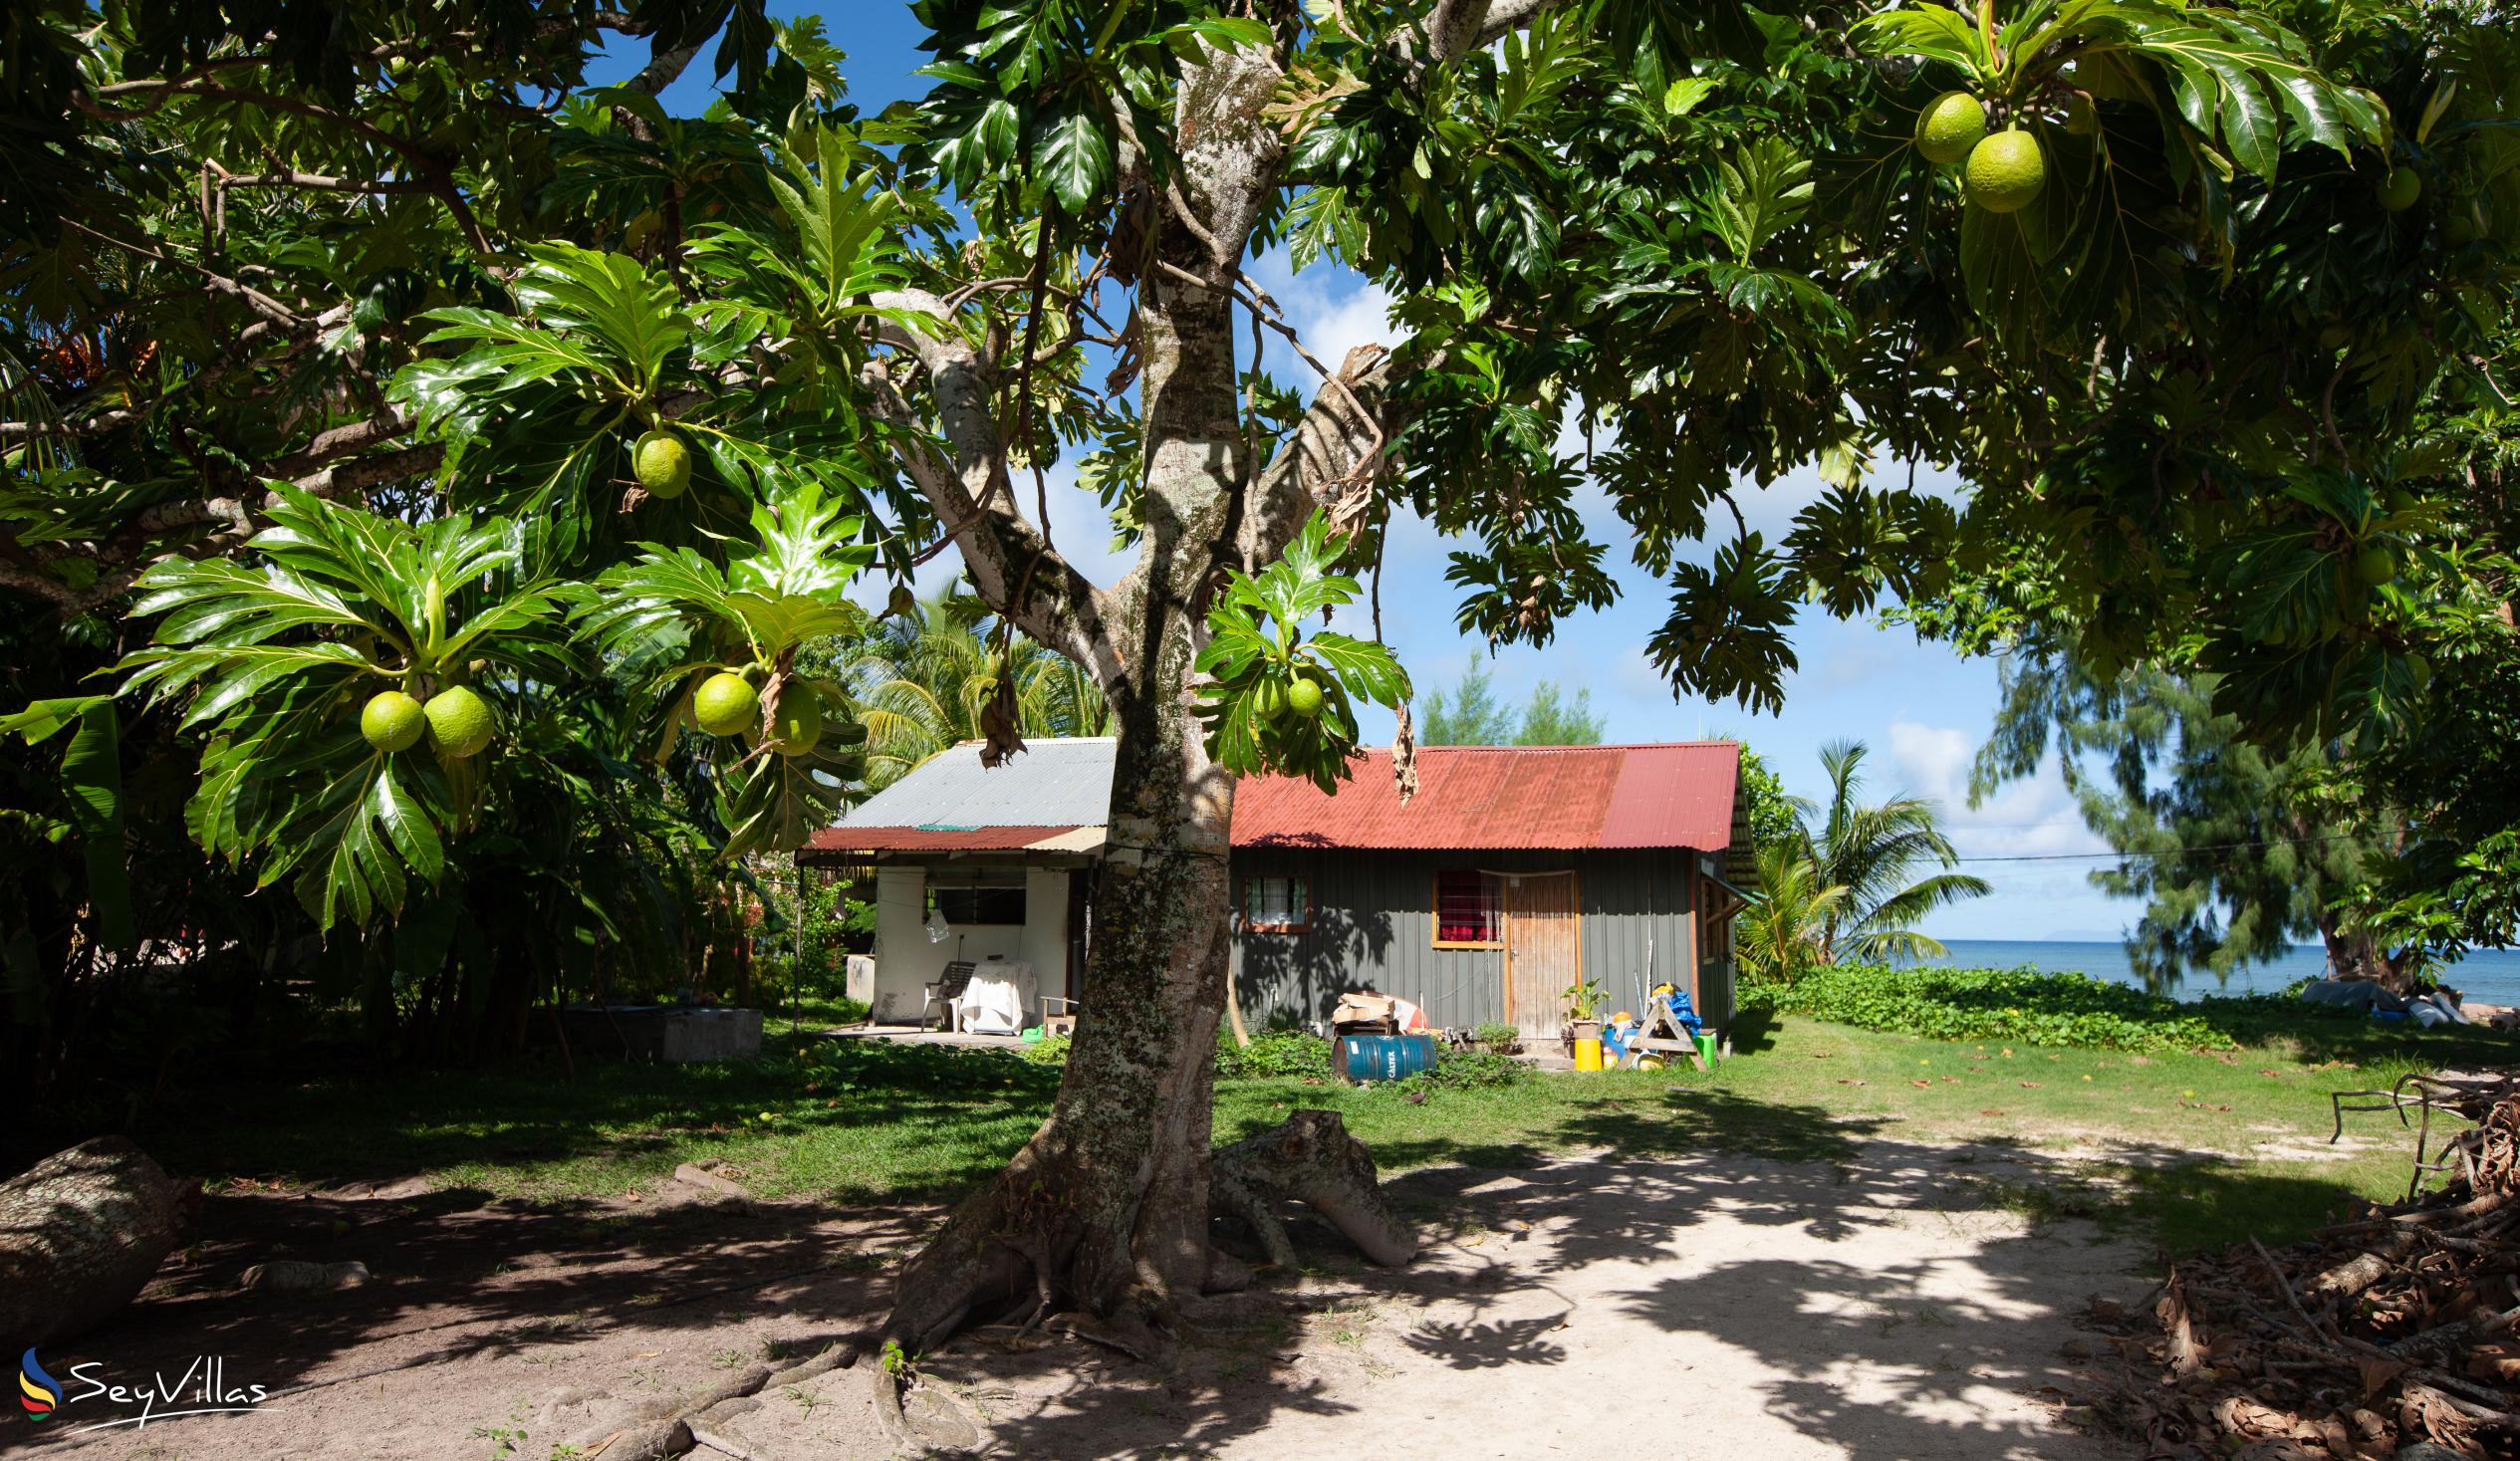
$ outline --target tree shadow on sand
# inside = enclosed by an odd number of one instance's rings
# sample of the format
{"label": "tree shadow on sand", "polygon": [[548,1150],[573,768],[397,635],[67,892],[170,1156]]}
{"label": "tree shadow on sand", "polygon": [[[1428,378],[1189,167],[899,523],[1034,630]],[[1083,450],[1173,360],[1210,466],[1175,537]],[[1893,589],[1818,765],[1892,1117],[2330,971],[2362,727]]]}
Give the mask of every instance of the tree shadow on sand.
{"label": "tree shadow on sand", "polygon": [[[994,1416],[994,1437],[1014,1455],[1092,1457],[1233,1450],[1233,1442],[1272,1429],[1271,1450],[1310,1443],[1425,1449],[1429,1414],[1462,1455],[1519,1455],[1580,1429],[1597,1455],[1672,1455],[1669,1432],[1593,1432],[1589,1418],[1610,1414],[1605,1362],[1652,1371],[1688,1414],[1763,1415],[1803,1453],[1866,1461],[2127,1455],[2117,1444],[2060,1430],[2042,1404],[2077,1384],[2077,1364],[2061,1352],[2089,1294],[2140,1295],[2147,1261],[2041,1191],[2081,1192],[2084,1177],[2054,1156],[1997,1142],[1950,1146],[1896,1140],[1888,1122],[1725,1094],[1673,1088],[1656,1110],[1609,1101],[1562,1124],[1552,1145],[1607,1148],[1601,1157],[1542,1159],[1526,1148],[1474,1148],[1480,1162],[1417,1169],[1391,1180],[1393,1195],[1428,1221],[1429,1251],[1405,1272],[1326,1262],[1292,1299],[1284,1290],[1220,1304],[1219,1314],[1294,1304],[1260,1364],[1249,1335],[1218,1325],[1166,1369],[1099,1355],[1095,1377]],[[2342,1194],[2317,1180],[2206,1169],[2200,1180],[2290,1187],[2292,1200],[2326,1207]],[[1368,1309],[1383,1316],[1352,1362],[1341,1363],[1339,1326]],[[1495,1414],[1500,1395],[1528,1396],[1527,1377],[1553,1371],[1536,1414]],[[940,1363],[954,1384],[1004,1364],[994,1359]],[[2111,1156],[2140,1166],[2185,1155],[2134,1146]],[[1307,1251],[1337,1251],[1338,1238],[1313,1224]],[[1444,1156],[1437,1141],[1394,1154],[1419,1162]],[[1733,1388],[1712,1392],[1694,1370],[1735,1376]]]}
{"label": "tree shadow on sand", "polygon": [[[1431,1163],[1390,1180],[1391,1194],[1424,1222],[1428,1249],[1408,1270],[1371,1270],[1325,1224],[1299,1219],[1296,1238],[1318,1265],[1302,1275],[1265,1272],[1253,1291],[1192,1302],[1180,1350],[1158,1363],[1074,1339],[983,1328],[923,1362],[928,1384],[984,1424],[1002,1454],[1087,1458],[1228,1451],[1267,1430],[1270,1447],[1346,1444],[1424,1449],[1430,1413],[1474,1455],[1519,1455],[1598,1408],[1603,1364],[1642,1365],[1688,1392],[1688,1407],[1801,1434],[1804,1453],[1872,1460],[2117,1454],[2056,1428],[2019,1397],[2074,1383],[2059,1347],[2093,1288],[2141,1291],[2138,1257],[2081,1222],[2024,1226],[2021,1193],[2077,1180],[2052,1156],[1990,1143],[1954,1147],[1899,1141],[1882,1120],[1675,1087],[1655,1105],[1609,1098],[1566,1119],[1545,1144],[1604,1153],[1553,1159],[1530,1147],[1427,1141],[1383,1156]],[[465,1365],[444,1410],[445,1436],[464,1437],[552,1383],[550,1361],[625,1347],[599,1342],[622,1332],[683,1337],[662,1384],[691,1388],[710,1377],[681,1351],[706,1352],[766,1314],[811,1339],[866,1333],[885,1311],[891,1274],[934,1224],[933,1206],[713,1202],[519,1204],[444,1192],[363,1202],[266,1194],[213,1198],[202,1247],[113,1328],[60,1352],[131,1371],[209,1351],[281,1382],[342,1380],[386,1365]],[[243,1264],[279,1257],[367,1262],[378,1280],[363,1288],[289,1298],[238,1295]],[[2195,1180],[2255,1184],[2246,1195],[2331,1204],[2337,1192],[2317,1181],[2204,1170]],[[861,1379],[848,1377],[836,1412],[863,1411]],[[1669,1454],[1611,1438],[1595,1454]],[[1729,1388],[1710,1392],[1691,1372],[1732,1375]]]}

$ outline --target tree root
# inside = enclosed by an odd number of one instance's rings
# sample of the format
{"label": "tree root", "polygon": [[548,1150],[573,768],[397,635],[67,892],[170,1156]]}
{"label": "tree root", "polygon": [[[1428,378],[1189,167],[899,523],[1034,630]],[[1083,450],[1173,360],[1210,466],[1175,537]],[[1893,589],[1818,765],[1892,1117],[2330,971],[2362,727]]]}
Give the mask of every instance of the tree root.
{"label": "tree root", "polygon": [[951,1428],[934,1419],[934,1411],[952,1408],[931,1388],[919,1392],[929,1401],[921,1407],[928,1414],[912,1415],[905,1401],[911,1376],[907,1368],[891,1369],[882,1362],[868,1366],[871,1394],[880,1427],[895,1448],[910,1455],[959,1454],[976,1449],[983,1440],[977,1425],[955,1411]]}
{"label": "tree root", "polygon": [[1227,1210],[1253,1227],[1273,1263],[1291,1265],[1294,1249],[1269,1204],[1278,1198],[1302,1201],[1334,1225],[1378,1265],[1400,1268],[1414,1259],[1420,1245],[1415,1226],[1391,1205],[1383,1190],[1369,1149],[1346,1132],[1339,1112],[1303,1108],[1292,1113],[1278,1126],[1214,1152],[1212,1196],[1222,1196]]}
{"label": "tree root", "polygon": [[829,1346],[815,1356],[783,1369],[757,1362],[687,1401],[646,1406],[594,1427],[571,1440],[577,1454],[604,1461],[667,1461],[702,1446],[747,1461],[750,1454],[707,1429],[758,1407],[761,1391],[799,1384],[856,1363],[856,1348],[846,1343]]}
{"label": "tree root", "polygon": [[[1098,1285],[1083,1256],[1101,1246],[1126,1263],[1131,1249],[1107,1233],[1036,1217],[1033,1229],[1021,1232],[1026,1218],[1001,1185],[975,1194],[957,1211],[946,1235],[919,1255],[902,1275],[893,1316],[883,1332],[881,1362],[866,1366],[877,1420],[892,1445],[915,1452],[956,1451],[980,1444],[977,1425],[931,1389],[917,1388],[908,1361],[936,1346],[976,1313],[1001,1315],[1019,1345],[1039,1328],[1057,1331],[1155,1364],[1164,1359],[1169,1295],[1151,1282]],[[1239,1219],[1254,1232],[1272,1265],[1292,1269],[1301,1263],[1280,1211],[1289,1199],[1311,1206],[1379,1266],[1409,1264],[1419,1250],[1418,1230],[1385,1197],[1371,1152],[1347,1132],[1339,1112],[1307,1109],[1293,1112],[1276,1127],[1211,1153],[1208,1213]],[[1240,1259],[1210,1245],[1199,1284],[1206,1294],[1247,1288],[1252,1272]],[[1051,1182],[1045,1171],[1026,1169],[1028,1182]]]}

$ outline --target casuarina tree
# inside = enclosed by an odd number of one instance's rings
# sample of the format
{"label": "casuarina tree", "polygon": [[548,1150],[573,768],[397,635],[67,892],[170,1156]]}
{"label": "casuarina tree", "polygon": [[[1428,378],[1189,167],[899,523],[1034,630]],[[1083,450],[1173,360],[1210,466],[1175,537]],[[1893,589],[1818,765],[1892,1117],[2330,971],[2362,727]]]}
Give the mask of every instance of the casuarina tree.
{"label": "casuarina tree", "polygon": [[[1002,1174],[969,1195],[902,1275],[886,1338],[911,1354],[978,1315],[1058,1304],[1135,1327],[1246,1271],[1210,1243],[1212,1210],[1243,1212],[1264,1165],[1386,1260],[1410,1249],[1354,1145],[1306,1122],[1220,1168],[1210,1146],[1212,1047],[1226,993],[1229,819],[1238,775],[1347,776],[1363,700],[1402,709],[1394,773],[1408,786],[1407,679],[1375,638],[1374,565],[1396,513],[1451,534],[1460,627],[1495,642],[1545,642],[1565,615],[1611,600],[1610,537],[1671,594],[1648,653],[1680,692],[1778,705],[1801,606],[1857,615],[2012,557],[2053,559],[2124,657],[2193,634],[2225,651],[2258,730],[2420,709],[2389,586],[2347,587],[2374,532],[2372,466],[2428,393],[2479,388],[2466,358],[2508,308],[2510,51],[2496,15],[2422,6],[2205,6],[2139,0],[1843,11],[1611,0],[1423,0],[1409,5],[925,0],[928,95],[874,119],[854,114],[818,24],[770,21],[759,6],[347,5],[323,28],[281,7],[174,5],[97,19],[55,0],[11,12],[11,105],[45,143],[8,194],[13,372],[38,398],[18,419],[0,583],[66,613],[128,621],[139,690],[200,727],[205,844],[299,877],[326,918],[387,921],[506,763],[512,697],[641,655],[652,755],[712,794],[728,852],[793,847],[862,770],[855,706],[799,647],[853,626],[852,588],[950,551],[998,622],[1075,661],[1107,700],[1119,748],[1082,1020],[1052,1115]],[[1318,361],[1255,275],[1271,252],[1356,269],[1388,292],[1401,345]],[[485,749],[360,738],[357,711],[390,684],[481,696],[497,734]],[[1049,467],[1069,454],[1136,556],[1117,582],[1095,584],[1053,542]],[[392,527],[447,519],[502,545],[440,600]],[[1917,144],[1919,115],[1955,89],[1976,99],[1993,152],[1940,167]],[[1777,543],[1750,529],[1737,496],[1809,466],[1832,484]],[[368,793],[295,842],[267,799],[299,780]],[[586,57],[608,30],[646,39],[651,60],[626,87],[587,88]],[[704,49],[725,96],[705,119],[670,117],[653,98]],[[1917,457],[1953,463],[1973,492],[1959,505],[1871,468]],[[303,522],[372,574],[298,575]],[[982,711],[991,763],[1019,753],[1021,725],[1003,704]],[[2423,184],[2404,210],[2372,204],[2399,167]],[[1293,348],[1300,386],[1260,369],[1272,340]],[[95,713],[66,692],[28,730]],[[2491,226],[2458,247],[2444,233],[2459,208]],[[1588,473],[1618,520],[1580,510]]]}

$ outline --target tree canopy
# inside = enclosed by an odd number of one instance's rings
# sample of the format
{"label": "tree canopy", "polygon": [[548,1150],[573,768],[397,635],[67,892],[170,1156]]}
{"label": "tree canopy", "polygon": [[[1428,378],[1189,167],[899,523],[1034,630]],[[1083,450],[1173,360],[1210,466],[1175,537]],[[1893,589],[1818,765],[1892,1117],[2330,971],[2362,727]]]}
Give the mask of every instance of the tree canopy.
{"label": "tree canopy", "polygon": [[[1232,776],[1348,776],[1363,702],[1406,703],[1370,587],[1394,513],[1453,535],[1459,627],[1491,642],[1547,643],[1566,614],[1610,600],[1615,545],[1669,593],[1649,653],[1679,695],[1781,704],[1801,606],[1849,616],[1894,605],[1972,648],[2063,624],[2096,671],[2166,658],[2214,672],[2218,706],[2254,741],[2350,733],[2402,750],[2430,711],[2433,661],[2508,663],[2508,539],[2476,471],[2504,391],[2520,222],[2520,43],[2499,4],[2044,0],[1848,12],[1622,0],[1436,0],[1388,6],[925,0],[927,96],[862,117],[819,21],[773,22],[757,0],[692,6],[348,0],[317,27],[279,3],[111,7],[38,0],[6,15],[9,185],[0,191],[0,588],[53,615],[9,670],[29,704],[6,728],[66,749],[9,834],[81,845],[91,887],[73,896],[49,866],[11,889],[41,929],[18,969],[137,936],[125,816],[182,828],[228,895],[287,882],[317,929],[394,927],[389,989],[464,988],[423,926],[460,927],[441,892],[507,856],[572,754],[645,786],[722,864],[797,845],[865,773],[860,705],[803,651],[947,550],[999,621],[1078,665],[1104,697],[1119,748],[1085,1023],[1051,1123],[910,1269],[888,1338],[916,1349],[951,1329],[1010,1269],[1002,1233],[1027,1191],[1060,1189],[1019,1258],[1097,1312],[1146,1312],[1206,1281],[1208,1052],[1223,994]],[[1355,270],[1388,292],[1403,340],[1271,379],[1257,348],[1296,331],[1247,266],[1273,248]],[[1066,455],[1137,557],[1117,583],[1094,584],[1053,542],[1047,469]],[[1741,496],[1809,466],[1831,484],[1774,542],[1749,528]],[[1996,128],[1962,164],[1931,160],[1919,118],[1956,90]],[[671,117],[654,99],[704,52],[720,96],[703,117]],[[641,40],[650,59],[622,87],[587,85],[591,57]],[[1022,742],[1005,674],[983,729],[996,762]],[[1920,492],[1890,463],[1948,464],[1964,499]],[[593,943],[623,923],[602,884],[578,898]]]}
{"label": "tree canopy", "polygon": [[2122,854],[2119,866],[2094,870],[2091,881],[2109,894],[2144,898],[2144,910],[2127,945],[2136,970],[2154,989],[2173,988],[2192,972],[2223,979],[2248,963],[2273,959],[2307,936],[2321,939],[2336,970],[2394,981],[2400,971],[2366,912],[2356,908],[2377,886],[2406,828],[2403,813],[2338,787],[2336,755],[2317,741],[2272,750],[2240,740],[2236,718],[2214,712],[2212,676],[2187,679],[2148,665],[2100,683],[2066,657],[2023,647],[2007,658],[1996,728],[1972,771],[1973,792],[2036,772],[2053,747],[2088,826]]}

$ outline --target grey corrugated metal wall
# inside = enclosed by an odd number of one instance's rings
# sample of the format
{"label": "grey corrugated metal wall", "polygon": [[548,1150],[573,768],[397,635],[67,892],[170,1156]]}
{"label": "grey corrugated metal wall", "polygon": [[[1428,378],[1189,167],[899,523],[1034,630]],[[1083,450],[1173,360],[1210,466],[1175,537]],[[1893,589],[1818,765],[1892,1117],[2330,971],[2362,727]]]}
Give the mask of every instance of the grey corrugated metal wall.
{"label": "grey corrugated metal wall", "polygon": [[[1308,1024],[1327,1015],[1343,992],[1369,987],[1419,1004],[1436,1025],[1461,1028],[1504,1020],[1504,968],[1502,951],[1431,948],[1433,875],[1440,869],[1577,871],[1583,970],[1607,988],[1614,1008],[1633,1008],[1648,983],[1681,978],[1688,952],[1694,853],[1682,851],[1418,852],[1243,849],[1233,855],[1235,897],[1247,876],[1299,876],[1309,880],[1313,925],[1297,934],[1237,931],[1233,941],[1237,980],[1247,1019],[1261,1025],[1276,1017]],[[1731,1005],[1731,961],[1711,949],[1699,988],[1699,1006],[1713,1024],[1728,1021]],[[1646,980],[1649,937],[1652,979]]]}

